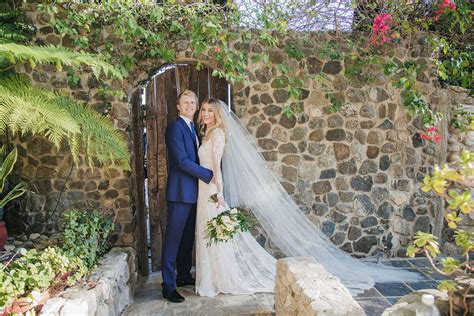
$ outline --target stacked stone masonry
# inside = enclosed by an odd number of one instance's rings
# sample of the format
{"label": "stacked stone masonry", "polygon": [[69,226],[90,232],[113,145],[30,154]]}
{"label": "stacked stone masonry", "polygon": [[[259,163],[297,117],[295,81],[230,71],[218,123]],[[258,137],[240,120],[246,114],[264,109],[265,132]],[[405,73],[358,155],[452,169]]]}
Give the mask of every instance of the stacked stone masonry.
{"label": "stacked stone masonry", "polygon": [[70,315],[100,315],[119,316],[126,306],[133,303],[133,291],[137,280],[137,276],[135,264],[136,258],[136,254],[132,248],[114,248],[102,258],[97,269],[89,278],[87,285],[83,286],[78,285],[67,289],[58,296],[51,299],[47,300],[41,311],[41,315],[55,316]]}
{"label": "stacked stone masonry", "polygon": [[[345,77],[344,72],[348,65],[343,61],[321,56],[321,47],[328,42],[337,42],[338,38],[326,33],[290,33],[281,39],[279,47],[268,52],[273,63],[284,61],[288,64],[291,74],[304,80],[303,92],[297,104],[303,109],[298,116],[286,117],[282,108],[289,102],[285,88],[277,84],[276,77],[281,74],[275,65],[270,70],[259,63],[250,65],[247,72],[251,82],[246,85],[238,84],[233,87],[233,100],[235,111],[256,141],[263,156],[285,189],[308,216],[341,249],[359,256],[372,255],[386,248],[388,255],[404,255],[404,250],[417,230],[432,231],[438,212],[432,196],[419,191],[420,182],[436,163],[442,162],[446,155],[447,139],[440,144],[429,143],[417,135],[423,128],[421,118],[411,118],[403,108],[399,93],[379,68],[370,69],[373,80],[369,83],[364,82],[362,76]],[[59,212],[71,207],[100,208],[115,214],[119,229],[116,238],[118,244],[133,245],[136,241],[135,208],[131,173],[125,173],[116,168],[89,168],[81,166],[74,168],[59,205]],[[23,217],[39,223],[52,212],[71,166],[71,159],[66,150],[57,152],[45,139],[17,139],[20,156],[17,170],[23,180],[34,183],[35,188],[24,201]],[[73,85],[68,83],[65,71],[59,72],[53,67],[30,68],[26,65],[16,69],[26,74],[39,86],[60,89],[77,99],[87,101],[97,110],[108,115],[130,139],[130,98],[138,83],[163,64],[160,60],[140,59],[124,82],[110,81],[110,87],[126,90],[127,98],[108,97],[104,100],[98,93],[96,80],[86,71],[80,74],[80,81]],[[455,103],[452,96],[454,92],[439,85],[433,65],[429,62],[429,52],[421,46],[412,47],[408,55],[405,45],[401,44],[392,51],[402,61],[406,55],[416,58],[427,67],[418,75],[417,86],[432,107],[441,109],[448,104]],[[71,40],[61,37],[45,24],[49,17],[32,11],[28,16],[38,27],[37,42],[47,44],[52,43],[72,47]],[[341,110],[335,113],[328,112],[329,101],[325,97],[325,91],[317,81],[304,75],[325,75],[343,102]],[[176,42],[178,62],[200,62],[216,68],[218,63],[210,56],[192,57],[188,42]],[[289,43],[296,43],[303,47],[304,58],[299,61],[288,58],[283,49]],[[261,230],[256,229],[257,240],[272,252],[281,255]],[[55,216],[37,227],[38,232],[55,231],[57,220]],[[244,44],[251,56],[262,51],[261,46]],[[472,99],[457,91],[457,98],[472,106]],[[133,54],[133,50],[115,38],[114,43]],[[110,35],[105,29],[103,39]]]}
{"label": "stacked stone masonry", "polygon": [[311,257],[291,257],[277,260],[277,271],[275,285],[275,311],[277,315],[365,315],[364,311],[338,279],[329,273]]}

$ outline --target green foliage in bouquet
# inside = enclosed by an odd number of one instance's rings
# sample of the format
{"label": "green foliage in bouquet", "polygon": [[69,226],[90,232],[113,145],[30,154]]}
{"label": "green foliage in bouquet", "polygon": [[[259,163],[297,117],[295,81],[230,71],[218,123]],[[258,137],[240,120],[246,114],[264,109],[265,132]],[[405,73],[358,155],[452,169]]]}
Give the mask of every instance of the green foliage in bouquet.
{"label": "green foliage in bouquet", "polygon": [[[240,232],[245,232],[250,230],[254,226],[254,222],[245,212],[242,208],[232,207],[231,208],[220,213],[215,217],[211,219],[207,222],[205,233],[206,238],[208,239],[207,246],[211,246],[213,243],[217,244],[221,242],[226,242],[233,238],[234,235]],[[215,194],[210,196],[209,201],[211,203],[217,203],[217,195]]]}
{"label": "green foliage in bouquet", "polygon": [[474,209],[474,201],[471,193],[474,186],[474,152],[464,150],[460,157],[459,162],[435,168],[432,176],[426,176],[422,188],[424,192],[432,191],[436,194],[444,198],[446,206],[445,217],[447,223],[450,228],[455,230],[455,242],[459,249],[464,259],[460,260],[449,257],[441,260],[440,264],[436,264],[434,260],[441,252],[439,248],[439,244],[436,237],[430,233],[418,232],[415,237],[414,243],[407,250],[407,255],[413,257],[419,253],[424,254],[428,259],[431,265],[436,272],[440,274],[452,277],[454,279],[440,282],[439,289],[448,291],[450,299],[450,311],[453,316],[453,301],[460,296],[464,311],[468,311],[468,307],[465,299],[473,296],[473,289],[471,285],[473,280],[474,261],[470,260],[470,256],[474,249],[474,233],[459,228],[460,223],[464,217],[472,216]]}

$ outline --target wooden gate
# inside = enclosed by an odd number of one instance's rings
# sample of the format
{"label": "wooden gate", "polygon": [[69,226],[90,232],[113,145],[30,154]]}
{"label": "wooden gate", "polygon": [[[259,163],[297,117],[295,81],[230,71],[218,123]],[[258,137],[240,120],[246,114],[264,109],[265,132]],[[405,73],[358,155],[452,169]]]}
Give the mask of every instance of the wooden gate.
{"label": "wooden gate", "polygon": [[[142,137],[146,143],[146,155],[146,173],[141,180],[137,178],[137,187],[141,187],[139,181],[143,181],[148,203],[143,203],[144,211],[137,210],[137,216],[145,218],[138,218],[137,225],[141,223],[146,226],[139,227],[138,247],[139,251],[147,249],[146,253],[139,253],[142,274],[158,271],[161,267],[161,250],[167,218],[166,195],[167,171],[167,159],[165,139],[165,131],[168,123],[177,118],[176,102],[178,94],[186,89],[194,91],[198,95],[199,103],[208,96],[216,97],[230,104],[230,86],[224,79],[212,77],[212,69],[208,68],[197,70],[194,64],[174,64],[161,67],[148,83],[142,95],[143,126],[145,127],[146,137]],[[145,269],[143,262],[147,263],[148,269]],[[139,141],[139,137],[135,136],[135,140]],[[140,111],[139,107],[133,111]],[[137,196],[141,196],[139,191]]]}

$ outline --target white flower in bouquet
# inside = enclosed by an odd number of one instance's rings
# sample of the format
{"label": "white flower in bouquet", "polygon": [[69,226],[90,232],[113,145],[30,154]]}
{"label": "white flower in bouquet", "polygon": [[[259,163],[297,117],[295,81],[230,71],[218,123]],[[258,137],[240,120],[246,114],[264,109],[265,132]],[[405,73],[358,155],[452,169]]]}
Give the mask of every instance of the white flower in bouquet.
{"label": "white flower in bouquet", "polygon": [[[254,223],[243,210],[237,207],[231,208],[221,212],[216,216],[208,221],[206,227],[206,236],[209,240],[206,246],[210,246],[213,243],[226,242],[232,238],[236,233],[248,231],[254,224]],[[209,202],[213,203],[217,203],[217,195],[215,194],[210,196]]]}
{"label": "white flower in bouquet", "polygon": [[228,216],[222,216],[222,219],[221,217],[224,226],[229,232],[234,230],[237,223],[234,221]]}
{"label": "white flower in bouquet", "polygon": [[228,240],[229,236],[228,236],[226,231],[222,229],[222,227],[221,226],[217,226],[216,229],[216,236],[218,240],[224,241]]}

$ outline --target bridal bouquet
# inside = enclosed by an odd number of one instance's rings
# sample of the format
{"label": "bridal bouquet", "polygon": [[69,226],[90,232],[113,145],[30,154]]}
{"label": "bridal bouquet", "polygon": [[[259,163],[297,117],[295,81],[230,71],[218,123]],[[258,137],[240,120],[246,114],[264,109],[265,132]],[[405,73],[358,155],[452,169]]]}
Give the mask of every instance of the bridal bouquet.
{"label": "bridal bouquet", "polygon": [[[253,220],[246,214],[242,208],[234,207],[220,213],[215,217],[208,221],[206,226],[205,235],[209,240],[206,246],[210,246],[213,243],[226,242],[232,238],[236,233],[248,231],[253,227]],[[213,203],[217,203],[217,194],[210,195],[209,202]]]}

